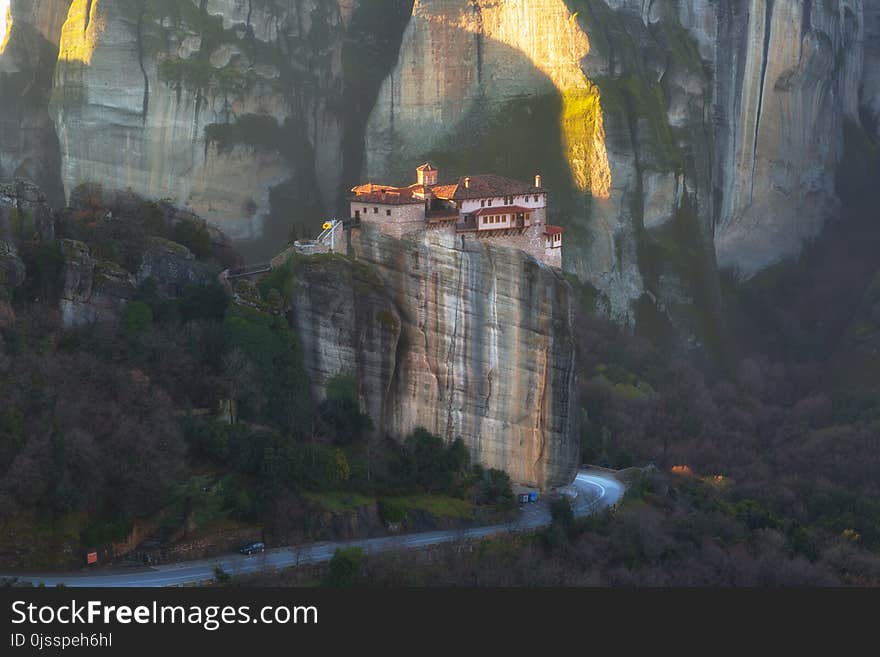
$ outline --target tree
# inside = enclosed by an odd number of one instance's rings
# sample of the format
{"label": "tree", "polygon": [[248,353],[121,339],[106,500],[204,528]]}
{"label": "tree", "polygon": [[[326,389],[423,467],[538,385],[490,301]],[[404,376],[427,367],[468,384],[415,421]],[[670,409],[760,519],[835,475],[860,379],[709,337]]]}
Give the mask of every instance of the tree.
{"label": "tree", "polygon": [[356,379],[351,374],[341,374],[332,378],[328,383],[326,399],[322,403],[319,410],[322,428],[337,445],[349,445],[361,442],[368,432],[372,431],[373,426],[370,417],[361,411]]}
{"label": "tree", "polygon": [[353,548],[339,548],[335,552],[324,580],[325,586],[338,587],[351,587],[358,583],[361,578],[361,572],[363,564],[363,552],[361,548],[351,547]]}
{"label": "tree", "polygon": [[567,532],[573,527],[575,519],[574,512],[569,498],[561,496],[551,502],[550,509],[552,524],[560,527]]}
{"label": "tree", "polygon": [[240,400],[249,391],[253,397],[253,381],[254,369],[251,363],[240,349],[236,348],[224,356],[223,361],[224,371],[228,385],[228,406],[223,410],[227,411],[229,424],[234,424],[238,421],[237,410]]}
{"label": "tree", "polygon": [[125,311],[124,320],[125,333],[129,339],[135,339],[141,336],[149,327],[153,321],[153,314],[151,309],[146,303],[139,301],[133,301],[128,304]]}

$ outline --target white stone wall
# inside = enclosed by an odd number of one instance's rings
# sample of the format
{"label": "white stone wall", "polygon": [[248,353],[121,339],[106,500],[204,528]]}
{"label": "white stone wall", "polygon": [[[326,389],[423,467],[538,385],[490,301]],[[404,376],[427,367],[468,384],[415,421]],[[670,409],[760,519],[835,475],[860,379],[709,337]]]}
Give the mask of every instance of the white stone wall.
{"label": "white stone wall", "polygon": [[[462,202],[462,214],[468,214],[473,213],[486,208],[502,208],[506,206],[505,197],[495,197],[491,199],[485,199],[467,200]],[[546,194],[536,194],[514,196],[514,206],[524,207],[530,209],[546,209],[547,205],[547,201]],[[492,205],[489,207],[488,201],[484,207],[481,202],[492,200]],[[534,200],[536,195],[538,196],[538,201]]]}

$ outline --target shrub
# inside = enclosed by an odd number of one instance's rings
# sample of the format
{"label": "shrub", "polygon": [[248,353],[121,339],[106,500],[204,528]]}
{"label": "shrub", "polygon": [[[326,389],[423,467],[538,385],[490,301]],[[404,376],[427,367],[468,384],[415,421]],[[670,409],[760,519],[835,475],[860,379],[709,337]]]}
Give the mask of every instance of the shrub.
{"label": "shrub", "polygon": [[336,550],[332,559],[326,576],[323,583],[327,586],[336,587],[351,587],[358,583],[361,578],[361,574],[363,558],[363,550],[360,548],[341,548]]}
{"label": "shrub", "polygon": [[146,303],[139,301],[132,301],[127,305],[124,316],[124,324],[126,336],[130,338],[137,338],[145,332],[153,322],[153,314],[151,309]]}
{"label": "shrub", "polygon": [[407,509],[402,503],[396,500],[384,499],[379,501],[379,512],[382,519],[385,523],[400,523],[404,521],[407,515]]}

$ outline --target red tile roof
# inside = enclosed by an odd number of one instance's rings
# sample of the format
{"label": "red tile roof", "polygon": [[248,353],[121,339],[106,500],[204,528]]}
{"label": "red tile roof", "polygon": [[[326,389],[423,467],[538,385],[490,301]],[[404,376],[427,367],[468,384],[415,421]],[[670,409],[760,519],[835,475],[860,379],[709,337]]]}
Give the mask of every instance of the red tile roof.
{"label": "red tile roof", "polygon": [[351,201],[377,205],[419,205],[424,203],[424,199],[415,197],[416,192],[422,192],[423,188],[416,185],[405,188],[399,188],[369,183],[352,189],[353,196],[349,197]]}
{"label": "red tile roof", "polygon": [[[458,201],[509,196],[517,196],[547,193],[543,188],[538,188],[533,185],[501,176],[491,175],[475,175],[461,177],[457,183],[451,184],[439,185],[432,187],[432,192],[439,198]],[[465,178],[469,178],[469,186],[465,187]]]}
{"label": "red tile roof", "polygon": [[417,168],[417,171],[436,171],[435,167],[433,167],[430,163],[426,163],[421,166]]}
{"label": "red tile roof", "polygon": [[546,225],[545,230],[545,235],[552,236],[564,234],[565,228],[553,225]]}

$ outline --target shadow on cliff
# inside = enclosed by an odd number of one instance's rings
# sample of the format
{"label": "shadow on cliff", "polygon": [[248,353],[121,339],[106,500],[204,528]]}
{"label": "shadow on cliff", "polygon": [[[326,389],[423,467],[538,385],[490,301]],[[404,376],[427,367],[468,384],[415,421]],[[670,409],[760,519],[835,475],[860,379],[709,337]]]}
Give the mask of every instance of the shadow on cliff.
{"label": "shadow on cliff", "polygon": [[[440,169],[440,182],[452,181],[464,175],[492,173],[530,182],[538,172],[543,176],[545,186],[553,191],[553,207],[556,214],[583,209],[585,199],[589,195],[578,189],[566,152],[563,128],[564,108],[563,95],[550,78],[544,73],[520,50],[480,34],[471,34],[477,42],[477,53],[487,50],[490,44],[498,59],[503,59],[522,76],[534,81],[531,85],[535,92],[513,95],[500,101],[486,93],[481,81],[495,74],[485,68],[479,55],[472,71],[474,96],[466,95],[462,102],[469,106],[446,127],[446,133],[437,146],[405,153],[398,144],[399,127],[392,109],[389,126],[382,126],[389,150],[387,179],[372,182],[403,185],[415,183],[415,168],[427,160]],[[361,182],[361,170],[347,172],[346,184],[349,188]]]}
{"label": "shadow on cliff", "polygon": [[65,201],[61,179],[61,163],[60,148],[54,124],[51,119],[48,110],[58,52],[57,47],[46,39],[34,26],[22,21],[12,23],[6,48],[0,58],[0,151],[3,157],[0,166],[0,179],[20,178],[32,181],[40,187],[51,204],[58,206]]}
{"label": "shadow on cliff", "polygon": [[[280,245],[286,244],[293,232],[298,238],[311,239],[320,232],[320,226],[330,216],[347,217],[349,191],[358,183],[365,156],[364,136],[368,119],[375,104],[383,81],[389,75],[397,61],[403,35],[413,10],[414,0],[371,0],[359,4],[353,16],[342,55],[345,82],[340,102],[325,110],[342,117],[343,134],[341,159],[343,183],[334,198],[323,204],[315,193],[318,181],[313,153],[310,162],[297,163],[298,177],[289,179],[271,190],[271,214],[267,221],[263,238],[238,245],[249,260],[264,260],[277,254]],[[321,144],[314,144],[315,149],[321,148]]]}

